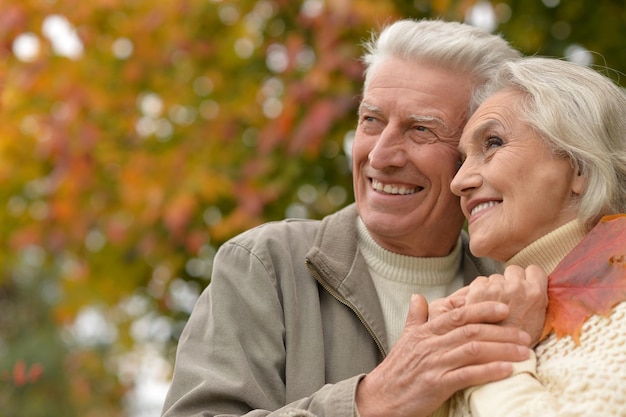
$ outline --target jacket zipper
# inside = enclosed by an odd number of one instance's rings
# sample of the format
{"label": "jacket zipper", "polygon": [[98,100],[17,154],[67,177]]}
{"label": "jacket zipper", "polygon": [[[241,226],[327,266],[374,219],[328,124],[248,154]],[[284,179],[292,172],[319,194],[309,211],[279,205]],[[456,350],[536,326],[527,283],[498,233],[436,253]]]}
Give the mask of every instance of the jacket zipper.
{"label": "jacket zipper", "polygon": [[338,301],[346,306],[351,309],[366,329],[374,341],[378,348],[383,358],[385,358],[386,354],[385,350],[379,340],[376,336],[373,331],[370,327],[366,322],[358,310],[344,298],[334,289],[329,286],[319,275],[314,267],[308,259],[305,262],[312,275],[321,286]]}

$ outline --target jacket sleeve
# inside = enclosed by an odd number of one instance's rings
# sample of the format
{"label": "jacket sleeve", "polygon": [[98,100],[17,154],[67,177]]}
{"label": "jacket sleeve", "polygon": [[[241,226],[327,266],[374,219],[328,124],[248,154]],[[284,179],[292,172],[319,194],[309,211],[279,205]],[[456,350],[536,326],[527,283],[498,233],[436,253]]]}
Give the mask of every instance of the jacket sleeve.
{"label": "jacket sleeve", "polygon": [[461,401],[465,404],[457,404],[452,407],[451,417],[491,417],[496,416],[519,417],[554,417],[558,415],[556,400],[536,377],[536,358],[532,350],[531,357],[526,361],[514,364],[514,374],[505,379],[466,389],[462,395],[455,397],[455,401]]}
{"label": "jacket sleeve", "polygon": [[280,290],[271,263],[239,244],[231,243],[222,246],[214,259],[214,268],[210,284],[200,297],[180,338],[171,386],[165,400],[162,417],[215,416],[325,416],[350,417],[354,415],[356,386],[361,375],[337,383],[320,386],[307,397],[292,401],[287,405],[288,390],[285,383],[285,367],[287,351],[285,345],[285,323]]}

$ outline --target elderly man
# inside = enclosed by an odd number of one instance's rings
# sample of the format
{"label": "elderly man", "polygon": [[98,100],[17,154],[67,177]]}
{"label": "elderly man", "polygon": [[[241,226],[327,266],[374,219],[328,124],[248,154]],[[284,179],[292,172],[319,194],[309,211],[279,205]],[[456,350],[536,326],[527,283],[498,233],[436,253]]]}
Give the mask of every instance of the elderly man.
{"label": "elderly man", "polygon": [[335,416],[426,416],[435,413],[446,415],[445,402],[455,391],[509,376],[513,361],[527,360],[530,337],[519,329],[492,325],[508,317],[510,307],[490,301],[452,310],[428,322],[427,302],[450,294],[477,276],[493,273],[493,265],[470,256],[458,199],[448,189],[458,166],[457,144],[473,103],[473,93],[489,79],[499,63],[519,56],[502,38],[456,22],[401,20],[389,26],[367,45],[365,82],[353,150],[355,203],[321,220],[289,220],[263,225],[238,236],[223,245],[215,258],[211,283],[200,298],[180,339],[172,384],[165,402],[163,416]]}

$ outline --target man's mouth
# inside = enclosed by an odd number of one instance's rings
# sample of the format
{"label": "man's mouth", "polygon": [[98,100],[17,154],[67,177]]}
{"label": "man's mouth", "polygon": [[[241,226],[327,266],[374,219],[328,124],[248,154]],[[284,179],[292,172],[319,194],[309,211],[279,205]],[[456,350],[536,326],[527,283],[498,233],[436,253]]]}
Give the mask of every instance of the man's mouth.
{"label": "man's mouth", "polygon": [[403,185],[389,184],[384,184],[377,180],[371,179],[372,186],[374,190],[387,194],[396,195],[406,195],[415,193],[421,189],[420,187],[409,188]]}

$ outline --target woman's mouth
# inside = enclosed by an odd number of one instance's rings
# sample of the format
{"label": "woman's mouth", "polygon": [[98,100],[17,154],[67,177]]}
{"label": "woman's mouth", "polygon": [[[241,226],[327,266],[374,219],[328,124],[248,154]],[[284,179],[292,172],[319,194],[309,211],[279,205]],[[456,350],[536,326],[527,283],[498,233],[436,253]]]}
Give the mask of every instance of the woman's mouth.
{"label": "woman's mouth", "polygon": [[487,201],[489,202],[484,202],[479,204],[472,209],[469,216],[473,216],[480,212],[496,205],[501,204],[501,201]]}

